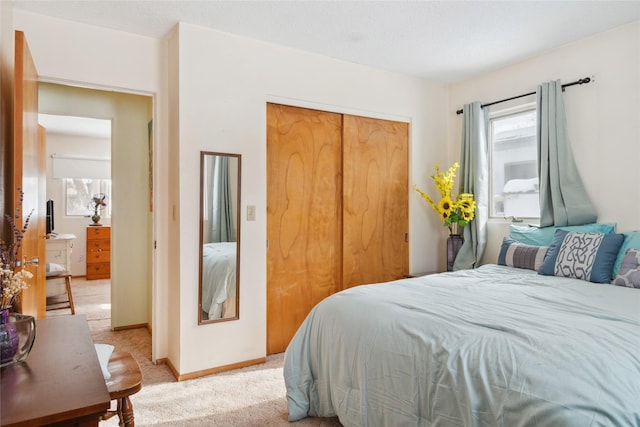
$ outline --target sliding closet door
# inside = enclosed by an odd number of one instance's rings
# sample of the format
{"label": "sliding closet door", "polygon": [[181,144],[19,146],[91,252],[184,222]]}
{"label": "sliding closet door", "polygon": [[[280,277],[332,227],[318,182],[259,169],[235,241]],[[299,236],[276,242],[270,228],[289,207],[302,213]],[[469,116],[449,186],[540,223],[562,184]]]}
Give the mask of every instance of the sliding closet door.
{"label": "sliding closet door", "polygon": [[284,351],[295,332],[314,305],[324,298],[340,290],[342,253],[341,246],[341,218],[342,210],[341,193],[341,133],[342,115],[273,104],[267,104],[267,233],[268,242],[267,261],[267,353],[272,354]]}
{"label": "sliding closet door", "polygon": [[355,116],[344,115],[343,123],[343,289],[362,284],[389,281],[405,277],[408,273],[408,124]]}

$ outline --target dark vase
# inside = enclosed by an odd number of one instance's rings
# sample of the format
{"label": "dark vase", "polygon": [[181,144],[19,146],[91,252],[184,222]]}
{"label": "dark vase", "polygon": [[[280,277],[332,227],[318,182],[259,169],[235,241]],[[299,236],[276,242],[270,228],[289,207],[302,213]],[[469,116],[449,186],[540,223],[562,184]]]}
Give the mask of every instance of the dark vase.
{"label": "dark vase", "polygon": [[463,237],[458,234],[451,234],[447,239],[447,271],[453,271],[453,266],[458,253],[463,244]]}
{"label": "dark vase", "polygon": [[2,367],[19,362],[24,361],[27,357],[35,342],[36,328],[35,318],[33,316],[23,315],[19,313],[10,313],[8,309],[0,309],[0,367]]}
{"label": "dark vase", "polygon": [[10,321],[9,309],[2,309],[0,312],[0,367],[12,361],[18,349],[19,341],[19,337],[15,323]]}

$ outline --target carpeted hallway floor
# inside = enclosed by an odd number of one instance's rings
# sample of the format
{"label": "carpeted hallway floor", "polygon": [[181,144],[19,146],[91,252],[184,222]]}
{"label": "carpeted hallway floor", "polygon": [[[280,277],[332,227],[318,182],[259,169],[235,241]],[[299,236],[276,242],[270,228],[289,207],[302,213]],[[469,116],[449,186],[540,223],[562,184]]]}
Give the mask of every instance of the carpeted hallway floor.
{"label": "carpeted hallway floor", "polygon": [[[143,389],[132,397],[136,426],[158,425],[163,426],[223,426],[227,427],[276,426],[342,426],[336,418],[308,418],[295,423],[288,423],[284,380],[282,374],[283,354],[268,356],[266,363],[191,380],[177,382],[166,365],[154,365],[151,361],[151,337],[147,329],[141,328],[114,332],[110,330],[110,280],[95,280],[87,281],[82,278],[72,278],[72,291],[77,315],[86,316],[94,341],[113,345],[118,349],[131,352],[137,360],[143,372]],[[46,312],[48,316],[70,315],[69,309]],[[119,420],[115,417],[100,424],[107,426],[117,426]],[[63,292],[65,288],[61,287],[51,292]]]}

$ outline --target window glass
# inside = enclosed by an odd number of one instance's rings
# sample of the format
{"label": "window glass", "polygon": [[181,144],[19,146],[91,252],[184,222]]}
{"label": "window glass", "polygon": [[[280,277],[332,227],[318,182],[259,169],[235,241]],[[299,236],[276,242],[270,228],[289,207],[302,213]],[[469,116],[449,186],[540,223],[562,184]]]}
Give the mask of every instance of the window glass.
{"label": "window glass", "polygon": [[490,215],[494,217],[539,218],[539,194],[536,131],[536,115],[535,104],[522,107],[517,110],[500,111],[490,114],[490,156],[491,196]]}
{"label": "window glass", "polygon": [[101,217],[110,217],[111,213],[111,180],[78,178],[65,178],[65,196],[66,194],[65,212],[67,216],[90,216],[93,212],[91,205],[92,198],[94,194],[102,193],[106,195],[107,207],[100,211]]}

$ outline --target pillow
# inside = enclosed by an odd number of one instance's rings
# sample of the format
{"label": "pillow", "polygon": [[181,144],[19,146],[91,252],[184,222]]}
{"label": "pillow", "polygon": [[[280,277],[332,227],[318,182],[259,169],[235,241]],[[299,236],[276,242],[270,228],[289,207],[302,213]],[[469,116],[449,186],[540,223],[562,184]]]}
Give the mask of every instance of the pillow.
{"label": "pillow", "polygon": [[624,238],[623,234],[585,233],[575,232],[557,229],[539,273],[545,275],[551,275],[574,278],[599,283],[609,283],[611,279],[611,274],[616,257]]}
{"label": "pillow", "polygon": [[615,277],[612,283],[618,286],[624,286],[634,288],[640,288],[640,250],[631,248],[626,251],[626,252],[618,272]]}
{"label": "pillow", "polygon": [[525,226],[510,225],[509,236],[515,240],[529,245],[540,246],[550,246],[557,229],[586,233],[606,233],[604,234],[614,233],[616,225],[612,223],[595,223],[572,226],[553,226],[547,227]]}
{"label": "pillow", "polygon": [[65,268],[63,265],[55,263],[47,263],[46,266],[46,277],[51,277],[60,275],[65,272]]}
{"label": "pillow", "polygon": [[618,273],[621,264],[626,253],[629,248],[640,249],[640,231],[633,231],[631,232],[623,233],[625,237],[624,241],[617,256],[613,269],[612,273],[612,277],[615,277]]}
{"label": "pillow", "polygon": [[104,344],[94,344],[98,358],[99,363],[103,374],[104,379],[110,379],[111,375],[107,368],[109,360],[114,349],[114,345]]}
{"label": "pillow", "polygon": [[498,264],[513,267],[533,270],[538,271],[542,264],[548,249],[548,246],[537,246],[527,245],[516,241],[508,237],[504,237],[498,259]]}

